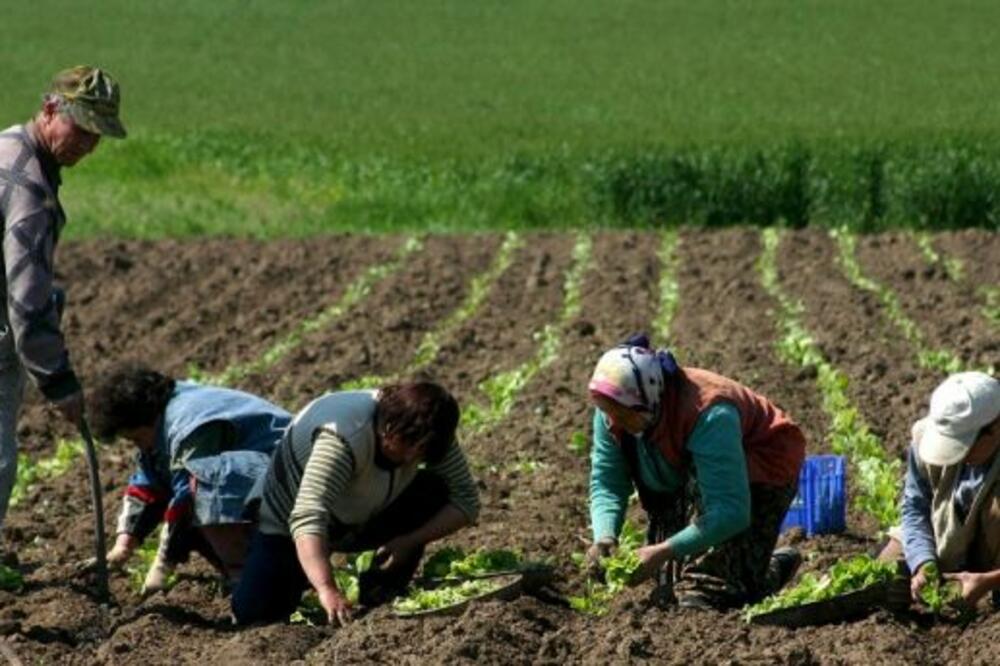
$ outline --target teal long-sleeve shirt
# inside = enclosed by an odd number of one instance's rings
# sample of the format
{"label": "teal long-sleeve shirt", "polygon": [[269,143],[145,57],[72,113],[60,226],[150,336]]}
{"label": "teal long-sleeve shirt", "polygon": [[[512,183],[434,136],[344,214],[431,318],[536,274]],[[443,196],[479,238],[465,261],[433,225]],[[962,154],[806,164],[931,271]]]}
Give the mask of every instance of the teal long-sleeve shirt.
{"label": "teal long-sleeve shirt", "polygon": [[[749,481],[742,441],[741,419],[737,408],[728,402],[711,406],[701,414],[684,447],[690,452],[702,502],[702,512],[698,519],[668,539],[671,550],[678,557],[694,555],[722,542],[750,526],[750,498]],[[593,444],[591,455],[590,504],[592,529],[595,541],[608,537],[617,538],[621,530],[629,497],[634,489],[624,455],[612,436],[604,413],[597,409],[593,421]],[[684,484],[684,473],[671,465],[654,445],[640,436],[637,449],[640,475],[648,487],[657,492],[675,492]]]}

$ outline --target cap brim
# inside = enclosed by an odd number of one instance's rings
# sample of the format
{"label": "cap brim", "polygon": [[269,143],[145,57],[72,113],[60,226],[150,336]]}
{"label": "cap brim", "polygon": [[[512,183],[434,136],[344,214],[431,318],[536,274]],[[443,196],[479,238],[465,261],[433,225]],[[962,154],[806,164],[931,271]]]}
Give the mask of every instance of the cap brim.
{"label": "cap brim", "polygon": [[918,456],[927,464],[938,466],[947,466],[959,463],[964,460],[976,438],[977,433],[973,432],[963,436],[947,435],[937,430],[932,423],[928,423],[925,429],[918,448]]}
{"label": "cap brim", "polygon": [[126,130],[118,117],[114,116],[99,114],[90,109],[73,103],[70,107],[70,114],[76,124],[89,132],[113,138],[125,138],[127,134]]}

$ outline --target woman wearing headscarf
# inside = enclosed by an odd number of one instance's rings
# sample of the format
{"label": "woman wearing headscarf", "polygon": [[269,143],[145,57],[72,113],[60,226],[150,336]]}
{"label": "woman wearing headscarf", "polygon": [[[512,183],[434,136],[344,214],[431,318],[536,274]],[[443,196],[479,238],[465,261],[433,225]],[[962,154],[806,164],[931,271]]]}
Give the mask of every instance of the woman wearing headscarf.
{"label": "woman wearing headscarf", "polygon": [[[638,552],[642,565],[636,580],[656,576],[670,560],[684,562],[675,590],[682,607],[723,609],[739,606],[773,592],[790,579],[801,560],[793,549],[774,550],[781,523],[796,492],[806,444],[800,428],[769,400],[737,382],[707,370],[679,366],[669,351],[653,351],[646,336],[637,336],[601,355],[588,386],[594,410],[590,505],[594,543],[588,552],[588,563],[599,572],[601,560],[613,551],[621,530],[630,495],[635,490],[649,519],[646,543]],[[687,524],[687,500],[692,502],[691,521]]]}

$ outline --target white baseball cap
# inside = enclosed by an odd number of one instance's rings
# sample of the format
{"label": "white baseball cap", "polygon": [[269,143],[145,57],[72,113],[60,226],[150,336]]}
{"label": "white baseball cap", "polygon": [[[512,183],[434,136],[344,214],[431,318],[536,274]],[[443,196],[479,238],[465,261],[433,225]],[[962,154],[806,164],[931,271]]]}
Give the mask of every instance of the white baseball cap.
{"label": "white baseball cap", "polygon": [[977,438],[981,429],[995,420],[1000,414],[1000,381],[983,372],[964,372],[951,375],[935,389],[931,397],[928,417],[924,421],[924,433],[918,449],[920,458],[926,463],[939,466],[956,464],[962,461]]}

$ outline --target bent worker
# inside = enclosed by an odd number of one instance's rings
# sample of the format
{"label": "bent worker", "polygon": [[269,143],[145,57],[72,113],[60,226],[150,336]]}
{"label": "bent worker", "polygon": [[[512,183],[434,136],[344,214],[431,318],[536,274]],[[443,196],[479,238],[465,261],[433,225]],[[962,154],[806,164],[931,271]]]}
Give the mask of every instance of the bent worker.
{"label": "bent worker", "polygon": [[[653,351],[646,336],[637,336],[601,355],[588,386],[594,406],[590,506],[594,542],[586,556],[592,572],[600,575],[600,561],[615,549],[633,488],[649,518],[646,545],[637,551],[642,564],[636,580],[659,575],[669,561],[687,561],[674,588],[681,607],[727,609],[752,602],[778,589],[793,576],[801,560],[795,549],[774,550],[781,523],[795,494],[805,451],[804,435],[788,416],[766,399],[733,380],[703,369],[679,366],[669,351]],[[688,525],[684,489],[693,488],[696,517]]]}
{"label": "bent worker", "polygon": [[120,567],[151,532],[164,521],[159,550],[143,584],[146,593],[162,589],[172,571],[194,551],[199,552],[233,583],[239,578],[253,526],[244,516],[244,504],[249,491],[266,472],[270,456],[291,419],[290,413],[252,394],[177,380],[145,367],[125,364],[102,378],[89,402],[96,436],[109,442],[119,435],[136,446],[138,469],[129,480],[118,521],[116,543],[108,555],[109,564]]}
{"label": "bent worker", "polygon": [[304,592],[311,584],[331,623],[346,623],[353,609],[331,574],[331,553],[376,550],[376,567],[361,575],[360,600],[365,606],[380,603],[404,591],[418,565],[426,545],[474,522],[479,510],[478,491],[455,435],[460,410],[454,398],[442,387],[429,381],[385,386],[379,391],[350,391],[330,393],[311,402],[295,418],[276,451],[261,490],[258,533],[254,536],[244,573],[231,599],[234,618],[240,624],[286,620],[296,608]]}
{"label": "bent worker", "polygon": [[890,531],[891,539],[881,557],[892,558],[902,550],[911,573],[911,591],[915,601],[937,571],[960,583],[963,599],[972,607],[992,591],[994,607],[1000,608],[1000,456],[1000,381],[982,372],[964,372],[949,376],[932,393],[928,414],[913,425],[901,510],[903,526]]}
{"label": "bent worker", "polygon": [[77,426],[83,413],[83,392],[72,366],[60,326],[64,295],[54,284],[54,252],[66,218],[59,199],[62,167],[72,167],[95,149],[102,137],[125,138],[126,132],[119,119],[120,87],[106,71],[94,67],[82,66],[59,72],[54,78],[36,116],[28,123],[7,128],[0,135],[0,222],[3,226],[4,304],[0,309],[0,524],[2,528],[17,470],[17,421],[27,376],[70,423]]}

